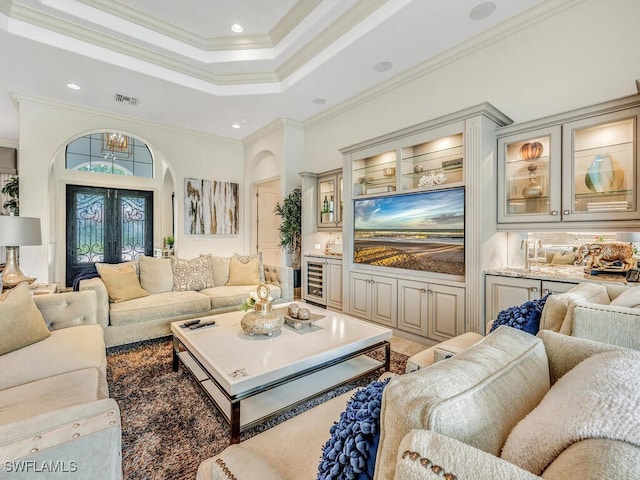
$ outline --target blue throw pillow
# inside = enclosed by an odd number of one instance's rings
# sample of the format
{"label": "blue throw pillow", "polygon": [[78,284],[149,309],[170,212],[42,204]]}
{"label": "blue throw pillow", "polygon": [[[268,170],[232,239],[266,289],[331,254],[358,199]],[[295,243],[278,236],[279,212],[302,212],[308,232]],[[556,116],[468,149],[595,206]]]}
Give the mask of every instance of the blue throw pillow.
{"label": "blue throw pillow", "polygon": [[389,380],[375,381],[354,393],[353,397],[347,403],[345,411],[341,413],[340,420],[334,423],[330,430],[331,437],[323,447],[323,453],[318,471],[318,480],[337,479],[347,479],[368,480],[373,478],[380,431],[380,416],[382,393]]}
{"label": "blue throw pillow", "polygon": [[529,301],[519,306],[511,307],[500,312],[491,327],[490,332],[502,325],[506,325],[518,329],[522,330],[535,336],[539,330],[541,314],[546,300],[550,294],[548,294],[541,298]]}

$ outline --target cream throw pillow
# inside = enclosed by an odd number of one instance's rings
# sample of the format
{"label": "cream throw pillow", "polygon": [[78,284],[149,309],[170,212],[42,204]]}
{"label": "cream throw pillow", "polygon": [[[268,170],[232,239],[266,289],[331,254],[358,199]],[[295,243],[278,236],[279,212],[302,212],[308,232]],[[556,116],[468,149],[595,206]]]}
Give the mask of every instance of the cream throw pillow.
{"label": "cream throw pillow", "polygon": [[36,306],[26,281],[0,295],[0,356],[43,340],[51,335],[41,313]]}
{"label": "cream throw pillow", "polygon": [[213,287],[212,270],[208,256],[202,256],[189,260],[173,257],[171,258],[173,273],[173,291],[197,291]]}
{"label": "cream throw pillow", "polygon": [[260,258],[255,257],[243,263],[238,256],[233,256],[230,261],[229,268],[229,278],[226,284],[228,286],[233,286],[256,285],[261,283],[260,276]]}
{"label": "cream throw pillow", "polygon": [[173,290],[173,274],[171,260],[167,258],[156,258],[144,256],[139,256],[140,286],[151,294],[167,292]]}
{"label": "cream throw pillow", "polygon": [[99,272],[101,278],[106,288],[111,302],[118,303],[137,298],[147,296],[150,294],[141,287],[134,266],[130,264],[125,264],[117,268],[102,268]]}
{"label": "cream throw pillow", "polygon": [[616,306],[630,308],[638,308],[640,305],[640,287],[630,287],[609,303],[612,306]]}
{"label": "cream throw pillow", "polygon": [[565,322],[566,317],[571,317],[570,307],[575,304],[586,302],[590,303],[607,304],[610,302],[606,287],[595,283],[584,282],[576,286],[564,293],[550,295],[547,299],[541,316],[540,325],[540,330],[544,329],[562,333],[568,328],[570,333],[570,322]]}
{"label": "cream throw pillow", "polygon": [[640,416],[638,412],[638,400],[640,396],[640,351],[616,351],[597,354],[583,361],[557,381],[534,410],[515,427],[509,435],[501,454],[503,459],[539,476],[566,447],[588,438],[603,438],[622,441],[640,447]]}
{"label": "cream throw pillow", "polygon": [[139,264],[138,260],[133,261],[112,264],[108,263],[101,263],[97,262],[94,264],[99,275],[102,270],[106,269],[117,270],[124,267],[130,265],[134,267],[136,274],[138,274],[139,268]]}

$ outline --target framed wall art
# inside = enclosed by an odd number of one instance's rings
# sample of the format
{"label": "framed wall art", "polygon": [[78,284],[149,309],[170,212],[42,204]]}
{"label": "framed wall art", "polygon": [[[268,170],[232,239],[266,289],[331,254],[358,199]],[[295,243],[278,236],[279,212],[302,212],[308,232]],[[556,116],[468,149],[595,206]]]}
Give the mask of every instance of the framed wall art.
{"label": "framed wall art", "polygon": [[184,185],[185,226],[185,234],[208,235],[212,234],[225,235],[231,235],[238,234],[239,226],[239,184],[235,183],[212,180],[185,178]]}

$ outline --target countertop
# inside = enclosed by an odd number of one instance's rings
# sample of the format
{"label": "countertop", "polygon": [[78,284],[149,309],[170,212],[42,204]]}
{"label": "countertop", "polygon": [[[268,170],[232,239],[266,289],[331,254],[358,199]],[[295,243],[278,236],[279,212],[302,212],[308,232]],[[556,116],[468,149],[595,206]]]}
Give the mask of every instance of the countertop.
{"label": "countertop", "polygon": [[311,254],[306,254],[302,255],[305,257],[324,258],[329,258],[333,259],[342,260],[342,255],[328,254],[320,253],[316,254],[315,253]]}
{"label": "countertop", "polygon": [[[601,283],[628,284],[625,275],[621,274],[600,274],[596,275],[585,273],[583,267],[558,265],[554,266],[532,266],[528,271],[523,267],[505,267],[485,270],[485,274],[491,275],[558,281],[564,281],[570,283],[579,283],[583,281],[597,282]],[[631,285],[639,285],[636,283],[631,283]]]}

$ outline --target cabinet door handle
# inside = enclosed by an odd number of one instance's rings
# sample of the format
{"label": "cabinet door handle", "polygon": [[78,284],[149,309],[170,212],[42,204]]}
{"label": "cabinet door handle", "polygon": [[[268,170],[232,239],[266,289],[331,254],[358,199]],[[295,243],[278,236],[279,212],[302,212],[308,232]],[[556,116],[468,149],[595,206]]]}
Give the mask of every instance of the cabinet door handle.
{"label": "cabinet door handle", "polygon": [[543,289],[543,294],[546,294],[544,295],[551,293],[551,290],[547,288]]}
{"label": "cabinet door handle", "polygon": [[537,292],[538,290],[538,288],[536,287],[530,287],[530,291],[533,292]]}
{"label": "cabinet door handle", "polygon": [[570,210],[563,210],[563,215],[570,215]]}
{"label": "cabinet door handle", "polygon": [[552,216],[556,216],[558,215],[558,211],[556,210],[554,210],[550,212]]}
{"label": "cabinet door handle", "polygon": [[426,293],[428,291],[424,288],[422,288],[421,291],[422,293]]}

